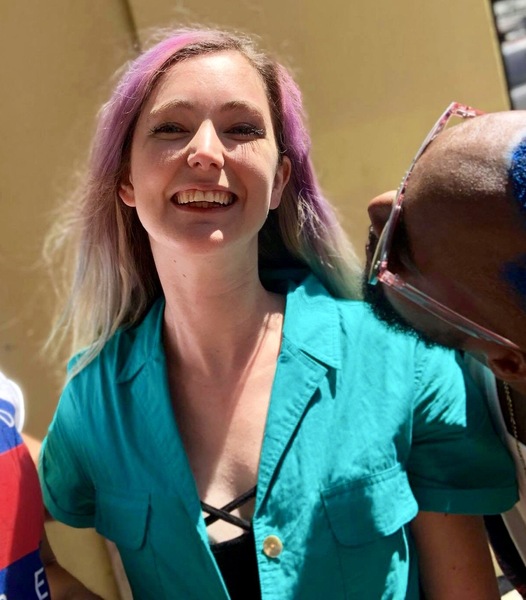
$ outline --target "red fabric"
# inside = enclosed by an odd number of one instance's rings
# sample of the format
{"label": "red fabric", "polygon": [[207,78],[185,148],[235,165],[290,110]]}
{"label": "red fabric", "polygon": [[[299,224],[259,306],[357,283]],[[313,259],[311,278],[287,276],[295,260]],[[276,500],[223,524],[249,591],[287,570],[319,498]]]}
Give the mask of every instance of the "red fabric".
{"label": "red fabric", "polygon": [[38,549],[43,532],[44,518],[44,512],[40,487],[36,469],[27,449],[24,444],[20,444],[0,454],[0,570],[24,556]]}

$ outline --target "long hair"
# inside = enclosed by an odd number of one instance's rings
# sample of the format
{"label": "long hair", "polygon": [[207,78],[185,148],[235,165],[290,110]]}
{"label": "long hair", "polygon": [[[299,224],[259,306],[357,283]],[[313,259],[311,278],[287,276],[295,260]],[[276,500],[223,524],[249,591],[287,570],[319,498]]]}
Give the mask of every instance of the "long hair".
{"label": "long hair", "polygon": [[53,260],[58,249],[62,249],[70,272],[65,306],[52,332],[48,345],[59,348],[70,334],[74,352],[86,348],[76,368],[75,373],[93,359],[116,330],[138,322],[161,290],[148,239],[134,209],[125,205],[118,195],[119,185],[129,160],[132,137],[141,110],[160,78],[176,63],[204,54],[228,50],[240,51],[260,74],[265,86],[280,157],[287,156],[291,163],[291,177],[284,190],[279,208],[271,212],[259,235],[259,267],[307,267],[322,281],[331,293],[338,297],[355,298],[359,296],[360,282],[359,263],[333,209],[321,192],[310,158],[310,138],[306,129],[300,90],[284,67],[257,49],[251,38],[227,32],[202,29],[182,29],[171,32],[162,40],[129,64],[108,101],[100,110],[86,173],[79,187],[48,240],[48,255]]}

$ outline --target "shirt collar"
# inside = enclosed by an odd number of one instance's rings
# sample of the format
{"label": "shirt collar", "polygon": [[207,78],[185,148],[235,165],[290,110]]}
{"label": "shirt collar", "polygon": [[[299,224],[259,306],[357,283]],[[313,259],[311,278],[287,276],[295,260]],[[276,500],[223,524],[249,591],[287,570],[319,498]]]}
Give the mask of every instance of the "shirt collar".
{"label": "shirt collar", "polygon": [[316,277],[310,274],[300,284],[290,283],[287,298],[283,336],[298,348],[320,362],[330,367],[340,368],[341,362],[341,336],[340,317],[337,303]]}
{"label": "shirt collar", "polygon": [[[299,349],[318,361],[330,367],[339,368],[341,361],[341,337],[337,304],[332,297],[315,276],[309,275],[299,283],[289,279],[286,301],[285,318],[283,333],[284,338]],[[162,343],[162,322],[165,303],[163,298],[159,298],[154,303],[145,317],[139,324],[119,334],[129,339],[129,350],[123,367],[116,378],[118,382],[128,381],[136,375],[148,360],[164,360],[164,353]]]}
{"label": "shirt collar", "polygon": [[122,331],[120,335],[129,339],[127,356],[123,367],[116,378],[118,382],[124,382],[133,378],[141,369],[148,360],[164,360],[164,353],[162,341],[162,323],[163,319],[165,302],[163,296],[155,301],[141,322],[127,330]]}

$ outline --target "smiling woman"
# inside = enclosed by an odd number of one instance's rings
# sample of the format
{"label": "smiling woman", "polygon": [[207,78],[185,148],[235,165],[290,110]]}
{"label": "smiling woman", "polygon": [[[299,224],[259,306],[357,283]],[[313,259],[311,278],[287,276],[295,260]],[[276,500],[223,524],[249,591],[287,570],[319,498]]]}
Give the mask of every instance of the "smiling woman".
{"label": "smiling woman", "polygon": [[235,249],[229,249],[229,262],[238,261],[242,269],[257,264],[258,236],[270,210],[277,209],[290,175],[290,159],[278,152],[264,81],[248,60],[237,51],[220,51],[177,63],[170,68],[149,97],[139,117],[133,134],[129,166],[120,184],[119,195],[125,204],[135,208],[143,226],[148,234],[154,259],[159,273],[165,264],[173,272],[175,266],[166,252],[178,252],[177,268],[188,269],[184,262],[185,251],[191,250],[192,262],[198,254],[212,261],[210,250],[239,241]]}
{"label": "smiling woman", "polygon": [[221,31],[187,30],[175,32],[132,62],[100,115],[87,176],[60,231],[73,244],[73,275],[57,332],[73,333],[75,354],[54,420],[44,443],[40,471],[46,504],[56,518],[76,527],[92,526],[117,545],[135,597],[212,600],[272,597],[283,599],[419,598],[420,579],[431,597],[452,599],[459,588],[477,598],[497,598],[496,585],[480,519],[464,515],[499,512],[513,504],[516,494],[511,462],[493,431],[478,392],[449,352],[426,350],[412,340],[386,331],[358,299],[359,265],[331,206],[320,191],[310,160],[310,140],[304,125],[300,92],[285,68],[255,47],[250,39]]}

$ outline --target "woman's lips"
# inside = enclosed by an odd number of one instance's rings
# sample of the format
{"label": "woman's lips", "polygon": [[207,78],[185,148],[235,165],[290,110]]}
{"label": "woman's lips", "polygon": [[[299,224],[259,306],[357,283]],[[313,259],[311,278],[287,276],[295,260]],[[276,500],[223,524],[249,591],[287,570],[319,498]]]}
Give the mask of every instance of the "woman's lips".
{"label": "woman's lips", "polygon": [[233,204],[237,197],[232,193],[221,190],[211,190],[207,191],[197,190],[185,190],[175,194],[172,198],[172,201],[179,206],[208,209],[210,208],[227,207]]}

